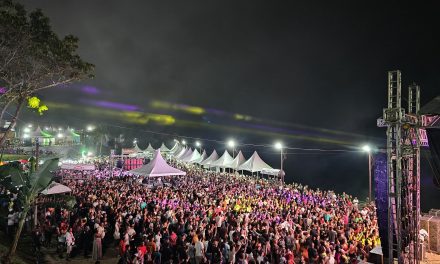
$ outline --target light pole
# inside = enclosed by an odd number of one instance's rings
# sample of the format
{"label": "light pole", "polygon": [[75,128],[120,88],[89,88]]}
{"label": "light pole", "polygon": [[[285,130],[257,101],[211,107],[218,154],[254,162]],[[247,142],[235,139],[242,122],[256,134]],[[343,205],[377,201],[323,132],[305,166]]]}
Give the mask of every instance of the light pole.
{"label": "light pole", "polygon": [[372,161],[371,151],[372,151],[370,146],[368,145],[364,145],[362,148],[363,151],[368,153],[368,161],[369,179],[369,202],[373,201],[372,200],[372,174],[371,172],[372,168],[371,159]]}
{"label": "light pole", "polygon": [[276,142],[275,144],[275,148],[279,150],[280,150],[280,170],[281,180],[282,184],[284,184],[284,180],[283,167],[283,159],[284,161],[283,152],[283,146],[281,142]]}
{"label": "light pole", "polygon": [[39,139],[37,136],[35,139],[36,149],[35,164],[35,169],[36,171],[39,165]]}
{"label": "light pole", "polygon": [[233,153],[232,157],[235,158],[235,141],[231,139],[231,141],[230,139],[227,143],[228,147],[232,148]]}

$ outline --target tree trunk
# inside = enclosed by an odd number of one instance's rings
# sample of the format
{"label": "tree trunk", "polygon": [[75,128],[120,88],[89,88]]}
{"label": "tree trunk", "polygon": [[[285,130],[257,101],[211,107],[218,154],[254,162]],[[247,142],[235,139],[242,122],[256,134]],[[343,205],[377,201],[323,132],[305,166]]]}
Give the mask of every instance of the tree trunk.
{"label": "tree trunk", "polygon": [[10,124],[9,125],[3,135],[0,140],[0,147],[3,147],[5,141],[7,137],[7,135],[14,126],[15,126],[17,118],[19,114],[24,101],[24,98],[20,98],[18,101],[16,109],[13,117]]}
{"label": "tree trunk", "polygon": [[0,123],[1,125],[1,121],[3,120],[3,117],[6,111],[9,106],[13,101],[14,100],[9,100],[5,105],[3,108],[1,112],[0,119]]}
{"label": "tree trunk", "polygon": [[18,243],[26,217],[30,207],[29,208],[29,204],[27,204],[25,205],[20,217],[18,228],[15,234],[14,239],[7,254],[4,259],[4,263],[9,264],[12,262],[12,259],[15,254]]}

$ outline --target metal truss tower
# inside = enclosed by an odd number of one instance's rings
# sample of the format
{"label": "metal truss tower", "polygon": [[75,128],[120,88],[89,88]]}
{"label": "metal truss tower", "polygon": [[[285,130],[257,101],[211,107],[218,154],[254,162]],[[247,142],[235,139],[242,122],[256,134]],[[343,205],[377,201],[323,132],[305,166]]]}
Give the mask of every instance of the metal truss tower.
{"label": "metal truss tower", "polygon": [[420,208],[420,150],[419,129],[421,125],[421,118],[419,114],[420,102],[420,87],[414,84],[409,87],[408,96],[408,105],[407,114],[401,104],[402,99],[401,86],[401,71],[390,71],[388,74],[388,108],[385,108],[383,112],[384,121],[387,126],[387,152],[388,198],[388,263],[393,263],[396,257],[399,264],[408,264],[419,263],[419,248],[418,240]]}

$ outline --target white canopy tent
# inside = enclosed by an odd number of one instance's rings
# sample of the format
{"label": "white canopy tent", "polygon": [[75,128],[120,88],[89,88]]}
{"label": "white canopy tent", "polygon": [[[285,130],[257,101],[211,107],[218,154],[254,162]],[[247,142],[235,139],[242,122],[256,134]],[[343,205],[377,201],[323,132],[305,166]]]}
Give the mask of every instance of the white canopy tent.
{"label": "white canopy tent", "polygon": [[77,163],[79,164],[68,163],[65,163],[61,164],[60,168],[66,170],[71,170],[86,171],[90,171],[95,170],[95,165],[93,164],[85,164]]}
{"label": "white canopy tent", "polygon": [[160,149],[158,149],[155,154],[153,160],[149,163],[138,168],[128,171],[131,173],[137,175],[148,177],[152,177],[173,176],[181,176],[186,175],[186,172],[182,171],[167,164],[167,163],[163,158],[161,154]]}
{"label": "white canopy tent", "polygon": [[146,153],[151,153],[149,154],[154,153],[155,153],[155,150],[149,142],[148,147],[143,151]]}
{"label": "white canopy tent", "polygon": [[134,153],[128,154],[128,157],[133,158],[143,158],[148,157],[152,155],[152,153],[140,152],[142,153]]}
{"label": "white canopy tent", "polygon": [[186,147],[182,147],[180,151],[176,152],[177,153],[173,156],[177,159],[178,159],[184,155],[186,154],[184,153],[186,153],[188,149]]}
{"label": "white canopy tent", "polygon": [[177,157],[184,148],[183,147],[179,145],[176,149],[172,150],[171,151],[169,154],[174,157]]}
{"label": "white canopy tent", "polygon": [[133,153],[143,153],[143,149],[142,151],[137,144],[136,142],[135,145],[133,149]]}
{"label": "white canopy tent", "polygon": [[188,155],[185,159],[181,160],[188,163],[192,163],[200,158],[201,156],[197,149],[195,149],[189,157]]}
{"label": "white canopy tent", "polygon": [[235,170],[246,161],[245,157],[244,156],[240,150],[239,152],[235,158],[229,164],[225,165],[225,168],[231,168]]}
{"label": "white canopy tent", "polygon": [[216,161],[219,157],[219,156],[216,151],[217,150],[213,150],[212,154],[206,159],[200,162],[200,164],[206,167],[209,167],[212,162]]}
{"label": "white canopy tent", "polygon": [[41,190],[41,194],[46,195],[58,194],[67,193],[71,192],[72,190],[68,187],[62,184],[55,182],[51,182],[42,192]]}
{"label": "white canopy tent", "polygon": [[275,176],[279,176],[280,172],[280,169],[263,169],[261,172],[261,174]]}
{"label": "white canopy tent", "polygon": [[171,154],[175,154],[176,152],[180,150],[180,146],[178,142],[176,142],[174,146],[171,148],[170,152]]}
{"label": "white canopy tent", "polygon": [[160,150],[162,153],[169,152],[170,152],[170,150],[163,142],[160,148]]}
{"label": "white canopy tent", "polygon": [[272,167],[265,163],[260,157],[256,151],[254,151],[253,155],[245,162],[240,166],[236,169],[239,170],[243,170],[251,172],[260,172],[263,170],[272,169]]}
{"label": "white canopy tent", "polygon": [[188,148],[186,152],[181,156],[178,158],[180,161],[184,161],[184,160],[192,155],[193,151],[191,148]]}
{"label": "white canopy tent", "polygon": [[224,168],[233,161],[233,159],[230,155],[226,149],[224,153],[218,160],[217,160],[211,163],[209,166],[212,167]]}
{"label": "white canopy tent", "polygon": [[195,163],[199,164],[208,157],[205,149],[203,152],[197,160],[190,161],[190,163]]}

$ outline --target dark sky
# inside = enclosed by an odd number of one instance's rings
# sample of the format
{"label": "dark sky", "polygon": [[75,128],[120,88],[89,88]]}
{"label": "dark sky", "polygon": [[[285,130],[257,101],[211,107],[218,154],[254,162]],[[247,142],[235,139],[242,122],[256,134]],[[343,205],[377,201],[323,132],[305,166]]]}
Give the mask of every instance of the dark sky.
{"label": "dark sky", "polygon": [[[82,83],[100,89],[99,99],[127,104],[144,105],[152,99],[216,109],[261,118],[361,134],[364,141],[379,138],[385,139],[385,131],[376,127],[376,121],[386,104],[387,70],[401,69],[405,96],[407,84],[414,81],[422,86],[422,104],[439,94],[440,78],[439,5],[424,1],[411,4],[397,2],[368,4],[364,2],[342,1],[292,1],[281,3],[277,1],[40,1],[21,1],[30,9],[40,7],[50,17],[53,27],[60,35],[73,34],[80,38],[80,53],[84,59],[96,64],[96,78]],[[365,195],[366,160],[358,155],[354,157],[327,158],[322,156],[300,160],[290,156],[287,173],[314,186],[337,184],[336,189],[343,190],[344,181],[358,177],[360,181],[353,180],[352,194]],[[214,131],[192,128],[173,127],[166,130],[181,134],[192,133],[196,136],[223,140],[226,135]],[[53,91],[44,94],[46,100],[72,103],[81,96],[68,90]],[[271,144],[275,138],[255,135],[244,139]],[[294,146],[309,147],[311,142],[287,141]],[[55,113],[48,113],[45,120],[58,118]],[[319,175],[331,175],[325,180],[319,180]],[[231,130],[228,136],[242,137]],[[341,146],[323,146],[333,148]]]}

